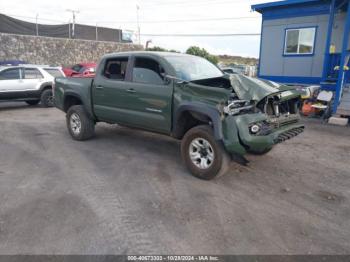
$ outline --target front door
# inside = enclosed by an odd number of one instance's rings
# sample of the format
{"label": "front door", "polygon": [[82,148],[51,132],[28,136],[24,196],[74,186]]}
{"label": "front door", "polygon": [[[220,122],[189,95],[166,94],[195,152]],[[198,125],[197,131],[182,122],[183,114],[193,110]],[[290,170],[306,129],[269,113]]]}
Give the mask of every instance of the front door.
{"label": "front door", "polygon": [[130,121],[132,125],[151,130],[167,133],[169,133],[171,128],[171,114],[172,104],[173,86],[171,82],[166,82],[164,79],[165,72],[161,64],[157,61],[151,58],[139,56],[136,56],[133,61],[132,74],[132,88],[126,97],[126,104],[130,117]]}
{"label": "front door", "polygon": [[0,72],[0,98],[3,99],[7,99],[16,98],[18,95],[19,90],[20,92],[20,88],[22,81],[21,76],[21,72],[20,68],[8,68]]}

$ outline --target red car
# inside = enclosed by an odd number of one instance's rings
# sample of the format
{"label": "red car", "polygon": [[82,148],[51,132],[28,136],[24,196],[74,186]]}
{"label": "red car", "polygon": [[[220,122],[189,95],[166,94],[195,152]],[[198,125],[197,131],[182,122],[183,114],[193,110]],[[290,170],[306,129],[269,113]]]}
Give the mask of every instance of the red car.
{"label": "red car", "polygon": [[89,62],[91,63],[82,63],[76,64],[69,68],[63,68],[63,71],[67,77],[94,77],[95,75],[96,63]]}

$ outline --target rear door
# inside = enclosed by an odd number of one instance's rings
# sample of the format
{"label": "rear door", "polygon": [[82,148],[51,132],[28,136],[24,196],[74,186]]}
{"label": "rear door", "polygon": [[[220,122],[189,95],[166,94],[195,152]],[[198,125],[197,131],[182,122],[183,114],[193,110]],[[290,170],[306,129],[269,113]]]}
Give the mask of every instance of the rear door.
{"label": "rear door", "polygon": [[23,78],[21,82],[20,87],[22,91],[36,91],[40,89],[40,85],[42,84],[44,77],[40,71],[36,68],[23,68]]}
{"label": "rear door", "polygon": [[166,82],[164,78],[166,74],[164,67],[161,63],[154,58],[143,56],[136,56],[133,58],[131,79],[132,85],[125,98],[126,109],[130,117],[130,124],[144,128],[161,132],[169,133],[171,128],[171,111],[173,90],[173,86],[171,82]]}
{"label": "rear door", "polygon": [[98,119],[115,123],[123,123],[128,124],[130,119],[128,112],[126,102],[127,104],[126,98],[128,94],[128,90],[131,88],[130,75],[127,70],[130,66],[130,61],[129,56],[117,56],[115,57],[105,59],[99,66],[92,89],[93,104],[94,112]]}

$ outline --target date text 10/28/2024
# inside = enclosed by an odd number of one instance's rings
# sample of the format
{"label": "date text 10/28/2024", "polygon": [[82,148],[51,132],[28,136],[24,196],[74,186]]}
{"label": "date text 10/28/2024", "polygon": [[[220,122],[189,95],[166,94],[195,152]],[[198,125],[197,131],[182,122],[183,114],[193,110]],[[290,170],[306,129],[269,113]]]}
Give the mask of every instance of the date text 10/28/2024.
{"label": "date text 10/28/2024", "polygon": [[143,255],[138,256],[134,256],[130,255],[132,256],[127,256],[127,260],[130,261],[217,261],[220,259],[216,256],[199,255],[197,256],[186,256],[166,255],[151,255],[141,256]]}

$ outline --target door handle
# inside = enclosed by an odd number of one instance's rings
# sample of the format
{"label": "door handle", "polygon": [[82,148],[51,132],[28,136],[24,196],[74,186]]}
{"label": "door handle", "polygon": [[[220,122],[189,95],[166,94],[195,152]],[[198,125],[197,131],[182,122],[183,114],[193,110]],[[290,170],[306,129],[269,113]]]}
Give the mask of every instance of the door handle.
{"label": "door handle", "polygon": [[135,92],[137,91],[132,88],[125,90],[129,93],[137,93]]}
{"label": "door handle", "polygon": [[96,86],[96,90],[97,89],[101,90],[105,88],[102,86]]}

